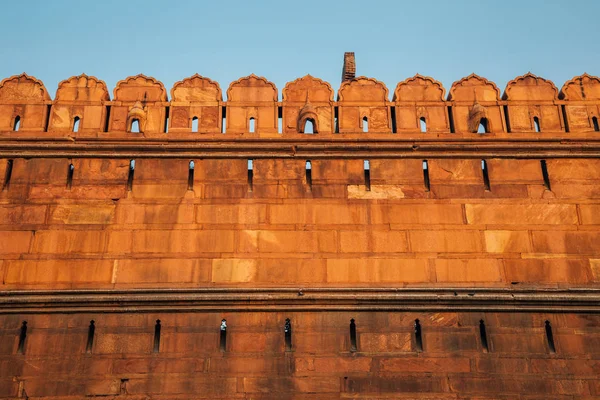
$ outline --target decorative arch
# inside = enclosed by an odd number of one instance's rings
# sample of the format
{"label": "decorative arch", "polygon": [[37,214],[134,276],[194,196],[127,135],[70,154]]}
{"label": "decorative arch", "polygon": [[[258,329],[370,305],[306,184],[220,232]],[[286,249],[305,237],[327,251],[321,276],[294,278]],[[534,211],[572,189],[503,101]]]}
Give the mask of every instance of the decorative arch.
{"label": "decorative arch", "polygon": [[484,124],[486,129],[486,133],[493,132],[492,123],[488,115],[487,108],[476,102],[470,110],[468,117],[468,126],[469,132],[473,133],[477,133],[480,124],[484,121],[486,122]]}
{"label": "decorative arch", "polygon": [[208,78],[202,76],[197,73],[189,77],[175,83],[170,92],[172,101],[177,102],[205,102],[222,101],[222,92],[218,83]]}
{"label": "decorative arch", "polygon": [[89,76],[85,74],[79,74],[81,75],[71,77],[59,83],[55,98],[55,101],[109,101],[110,99],[109,93],[105,82],[93,76]]}
{"label": "decorative arch", "polygon": [[532,101],[545,100],[550,101],[558,99],[559,91],[552,81],[539,77],[529,72],[527,74],[517,77],[509,82],[506,87],[502,99],[507,100]]}
{"label": "decorative arch", "polygon": [[500,91],[495,83],[473,73],[452,84],[448,97],[448,100],[457,101],[465,101],[469,102],[480,101],[496,101],[500,100]]}
{"label": "decorative arch", "polygon": [[[275,85],[263,77],[256,76],[254,73],[250,75],[239,79],[230,84],[227,90],[227,95],[228,101],[278,101],[278,91]],[[251,89],[254,93],[250,94],[245,89]]]}
{"label": "decorative arch", "polygon": [[393,101],[443,101],[446,97],[446,90],[440,82],[430,77],[418,74],[401,82],[397,85],[394,92]]}
{"label": "decorative arch", "polygon": [[113,97],[115,101],[129,101],[133,102],[137,101],[162,102],[168,101],[167,91],[162,83],[154,78],[146,76],[142,74],[128,77],[125,79],[118,82],[113,93]]}
{"label": "decorative arch", "polygon": [[334,98],[334,92],[330,84],[320,79],[307,74],[303,77],[297,79],[286,84],[282,92],[282,96],[283,102],[305,102],[308,94],[312,102],[332,102]]}
{"label": "decorative arch", "polygon": [[50,101],[51,99],[43,83],[43,82],[32,76],[23,73],[19,75],[15,75],[5,79],[0,82],[0,103],[7,104],[41,103],[41,102]]}
{"label": "decorative arch", "polygon": [[560,98],[566,100],[600,100],[600,78],[584,73],[583,75],[577,76],[566,82],[561,89],[560,94]]}
{"label": "decorative arch", "polygon": [[384,83],[373,78],[361,76],[344,82],[342,83],[338,92],[338,101],[341,102],[347,101],[358,102],[385,102],[389,101],[389,91]]}
{"label": "decorative arch", "polygon": [[316,110],[310,103],[306,103],[304,107],[300,111],[298,116],[297,125],[297,131],[300,133],[305,133],[304,130],[307,120],[311,121],[313,125],[313,134],[319,133],[319,119]]}

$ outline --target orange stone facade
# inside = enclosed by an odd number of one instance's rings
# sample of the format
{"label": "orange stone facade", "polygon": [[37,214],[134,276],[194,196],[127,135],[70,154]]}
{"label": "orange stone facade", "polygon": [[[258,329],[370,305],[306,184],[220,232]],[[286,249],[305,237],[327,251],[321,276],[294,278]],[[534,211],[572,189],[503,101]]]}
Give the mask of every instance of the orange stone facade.
{"label": "orange stone facade", "polygon": [[354,56],[347,55],[340,89],[310,75],[288,82],[281,92],[266,78],[253,75],[235,80],[224,92],[218,83],[197,74],[176,83],[170,92],[156,79],[142,75],[125,78],[110,94],[103,80],[81,74],[61,82],[53,100],[40,80],[22,73],[0,82],[0,354],[0,399],[255,399],[363,399],[478,399],[600,400],[600,79],[586,74],[573,78],[559,90],[552,82],[529,73],[516,78],[502,91],[492,82],[476,75],[464,77],[447,90],[435,79],[418,75],[400,82],[392,92],[379,80],[355,76]]}

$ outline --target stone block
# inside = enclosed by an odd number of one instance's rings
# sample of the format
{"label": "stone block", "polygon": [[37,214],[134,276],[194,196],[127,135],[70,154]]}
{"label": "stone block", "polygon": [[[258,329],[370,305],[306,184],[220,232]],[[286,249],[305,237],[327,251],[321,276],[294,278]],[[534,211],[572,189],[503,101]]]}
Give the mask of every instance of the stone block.
{"label": "stone block", "polygon": [[428,259],[401,259],[395,258],[391,259],[367,258],[355,258],[351,259],[327,259],[327,282],[339,284],[346,283],[360,284],[373,283],[406,283],[429,282]]}
{"label": "stone block", "polygon": [[417,252],[459,252],[470,253],[481,252],[483,249],[483,242],[481,232],[472,230],[445,230],[447,231],[434,230],[424,231],[420,230],[408,231],[410,246],[410,250]]}
{"label": "stone block", "polygon": [[524,224],[539,225],[547,224],[552,225],[576,225],[578,221],[576,206],[569,204],[529,204],[525,205],[513,204],[465,204],[466,217],[469,224],[496,225]]}
{"label": "stone block", "polygon": [[435,260],[435,266],[437,282],[479,282],[483,283],[490,282],[498,282],[502,281],[502,271],[503,265],[501,260],[495,259],[441,259],[439,258]]}

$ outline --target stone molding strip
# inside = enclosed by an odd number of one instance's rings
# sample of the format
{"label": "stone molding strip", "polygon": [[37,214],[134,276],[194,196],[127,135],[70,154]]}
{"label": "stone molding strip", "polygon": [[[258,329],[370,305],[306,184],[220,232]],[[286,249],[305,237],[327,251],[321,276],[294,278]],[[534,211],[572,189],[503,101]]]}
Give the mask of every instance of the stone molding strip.
{"label": "stone molding strip", "polygon": [[301,159],[364,158],[566,158],[600,158],[600,139],[494,139],[461,139],[457,138],[376,140],[358,139],[312,140],[284,139],[254,139],[232,140],[217,139],[189,140],[165,140],[151,139],[129,140],[99,139],[58,139],[22,138],[18,140],[0,140],[0,158],[112,158],[164,158],[171,159],[218,158],[225,159],[248,158],[297,158]]}
{"label": "stone molding strip", "polygon": [[600,313],[600,288],[540,289],[456,288],[203,288],[199,289],[142,289],[120,290],[34,290],[0,291],[0,314],[104,313],[162,312],[243,312],[356,311],[451,311],[474,312],[541,312]]}

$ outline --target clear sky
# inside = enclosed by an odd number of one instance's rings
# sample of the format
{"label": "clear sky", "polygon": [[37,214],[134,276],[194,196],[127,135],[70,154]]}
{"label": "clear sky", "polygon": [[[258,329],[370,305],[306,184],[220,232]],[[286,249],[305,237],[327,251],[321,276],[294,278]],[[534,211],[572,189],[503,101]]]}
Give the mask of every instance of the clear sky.
{"label": "clear sky", "polygon": [[53,98],[59,81],[84,72],[104,80],[112,92],[116,82],[128,76],[143,73],[161,80],[169,91],[173,83],[196,72],[219,82],[224,93],[229,83],[251,73],[264,76],[276,84],[280,92],[285,83],[308,73],[330,82],[336,91],[339,86],[344,51],[356,52],[357,74],[376,78],[385,82],[391,93],[398,82],[418,73],[439,79],[448,90],[453,82],[473,72],[492,80],[503,90],[508,81],[529,71],[555,82],[559,89],[565,81],[584,72],[600,76],[600,0],[422,0],[408,1],[304,0],[300,1],[244,0],[199,1],[107,0],[22,0],[2,2],[0,32],[0,78],[26,72],[42,80]]}

